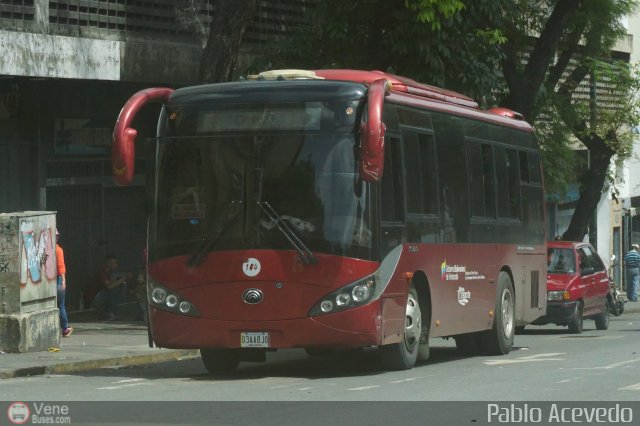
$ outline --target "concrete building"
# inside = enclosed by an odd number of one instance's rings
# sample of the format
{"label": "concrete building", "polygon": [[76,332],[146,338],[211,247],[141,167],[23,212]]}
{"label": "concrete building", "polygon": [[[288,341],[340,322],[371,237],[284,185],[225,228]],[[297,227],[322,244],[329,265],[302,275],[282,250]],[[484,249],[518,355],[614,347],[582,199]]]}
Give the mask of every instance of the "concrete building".
{"label": "concrete building", "polygon": [[[135,184],[126,188],[116,187],[111,178],[109,154],[112,130],[121,107],[133,93],[143,88],[155,86],[177,87],[196,83],[201,50],[201,39],[183,23],[189,20],[188,12],[176,9],[184,2],[169,0],[3,0],[0,4],[0,204],[0,212],[35,210],[57,211],[57,223],[65,250],[70,288],[67,298],[69,309],[78,309],[82,303],[81,293],[91,285],[106,253],[116,253],[123,268],[132,270],[141,264],[146,230],[146,183],[149,170],[145,168],[144,153],[149,144],[145,139],[154,136],[158,109],[149,108],[135,121],[139,132]],[[245,36],[249,46],[259,46],[286,33],[291,26],[300,22],[312,0],[264,0]],[[201,0],[198,16],[205,24],[214,12],[211,0]]]}

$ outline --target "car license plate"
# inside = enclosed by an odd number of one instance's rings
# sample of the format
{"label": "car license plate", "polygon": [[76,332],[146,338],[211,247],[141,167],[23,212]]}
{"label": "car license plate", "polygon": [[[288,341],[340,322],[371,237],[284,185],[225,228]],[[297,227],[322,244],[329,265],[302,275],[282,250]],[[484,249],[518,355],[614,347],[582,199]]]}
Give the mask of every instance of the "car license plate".
{"label": "car license plate", "polygon": [[241,332],[241,347],[246,348],[258,348],[269,347],[270,340],[268,332]]}

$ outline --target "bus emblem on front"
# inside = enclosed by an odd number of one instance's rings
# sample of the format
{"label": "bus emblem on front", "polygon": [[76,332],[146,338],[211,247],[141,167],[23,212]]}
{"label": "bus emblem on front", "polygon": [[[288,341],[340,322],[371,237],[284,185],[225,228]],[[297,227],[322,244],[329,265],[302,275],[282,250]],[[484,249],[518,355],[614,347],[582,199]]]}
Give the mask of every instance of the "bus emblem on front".
{"label": "bus emblem on front", "polygon": [[252,288],[245,290],[242,295],[242,297],[245,303],[250,304],[256,304],[260,303],[263,299],[263,294],[261,290],[253,288]]}
{"label": "bus emblem on front", "polygon": [[258,259],[253,258],[249,258],[246,262],[243,263],[243,270],[244,274],[250,277],[252,277],[256,276],[260,273],[261,267],[261,265]]}

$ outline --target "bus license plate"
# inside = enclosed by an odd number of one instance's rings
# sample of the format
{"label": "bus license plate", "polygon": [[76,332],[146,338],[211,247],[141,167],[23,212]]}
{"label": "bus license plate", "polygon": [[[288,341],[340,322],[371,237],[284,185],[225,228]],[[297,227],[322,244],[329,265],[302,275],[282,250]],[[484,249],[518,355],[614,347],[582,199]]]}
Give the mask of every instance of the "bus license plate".
{"label": "bus license plate", "polygon": [[269,347],[270,340],[268,332],[241,332],[241,347],[246,348],[257,348]]}

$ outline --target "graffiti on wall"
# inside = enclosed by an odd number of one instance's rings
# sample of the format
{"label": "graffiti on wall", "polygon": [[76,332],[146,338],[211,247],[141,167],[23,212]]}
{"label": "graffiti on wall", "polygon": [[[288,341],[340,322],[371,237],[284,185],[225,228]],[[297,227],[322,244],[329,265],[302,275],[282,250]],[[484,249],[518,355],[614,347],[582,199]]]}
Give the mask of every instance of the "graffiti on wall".
{"label": "graffiti on wall", "polygon": [[21,253],[21,258],[20,281],[21,286],[25,286],[29,280],[34,283],[41,283],[43,271],[47,279],[51,280],[55,278],[57,273],[56,269],[54,253],[55,245],[51,228],[44,229],[37,235],[33,222],[29,221],[22,221],[20,225],[20,233],[23,249]]}

